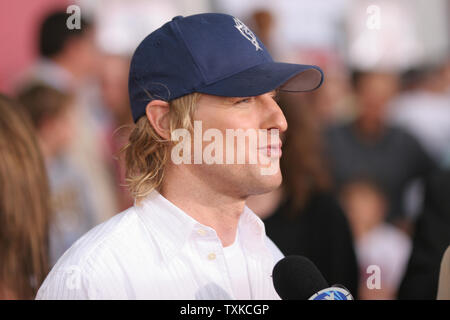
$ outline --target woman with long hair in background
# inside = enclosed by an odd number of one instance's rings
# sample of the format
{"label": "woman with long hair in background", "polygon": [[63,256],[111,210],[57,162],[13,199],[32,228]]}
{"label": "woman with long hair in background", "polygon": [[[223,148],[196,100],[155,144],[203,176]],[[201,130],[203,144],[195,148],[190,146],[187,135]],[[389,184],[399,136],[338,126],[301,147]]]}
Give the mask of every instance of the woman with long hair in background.
{"label": "woman with long hair in background", "polygon": [[33,299],[40,285],[48,272],[48,224],[50,212],[50,204],[47,178],[44,164],[32,126],[29,119],[19,111],[19,106],[12,100],[0,94],[0,236],[0,299]]}

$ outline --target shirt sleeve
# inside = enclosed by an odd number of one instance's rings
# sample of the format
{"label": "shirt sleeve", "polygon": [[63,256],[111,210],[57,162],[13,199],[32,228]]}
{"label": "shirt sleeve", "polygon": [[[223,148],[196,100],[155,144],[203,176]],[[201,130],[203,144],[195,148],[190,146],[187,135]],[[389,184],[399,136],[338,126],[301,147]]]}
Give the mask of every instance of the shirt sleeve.
{"label": "shirt sleeve", "polygon": [[88,274],[82,267],[74,265],[72,266],[66,266],[58,268],[54,268],[47,277],[36,295],[36,300],[82,300],[93,299],[91,292],[92,290],[92,283]]}
{"label": "shirt sleeve", "polygon": [[37,294],[36,300],[96,300],[125,299],[133,297],[128,297],[123,285],[122,281],[116,279],[121,279],[114,267],[114,264],[105,261],[114,261],[103,256],[93,256],[76,263],[65,263],[60,265],[56,265],[45,280]]}

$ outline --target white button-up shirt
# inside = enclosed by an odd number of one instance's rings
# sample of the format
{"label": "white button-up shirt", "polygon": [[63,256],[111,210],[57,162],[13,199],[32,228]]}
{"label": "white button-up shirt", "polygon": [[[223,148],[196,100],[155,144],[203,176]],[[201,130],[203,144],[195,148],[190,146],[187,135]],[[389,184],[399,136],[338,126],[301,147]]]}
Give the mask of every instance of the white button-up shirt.
{"label": "white button-up shirt", "polygon": [[[233,293],[231,279],[233,275],[228,270],[221,242],[214,229],[199,223],[154,190],[140,205],[134,206],[92,229],[75,243],[59,260],[46,278],[38,292],[36,299],[223,299],[236,299]],[[246,206],[238,223],[238,230],[247,264],[251,299],[280,299],[274,289],[271,275],[273,266],[284,256],[266,235],[263,222]]]}

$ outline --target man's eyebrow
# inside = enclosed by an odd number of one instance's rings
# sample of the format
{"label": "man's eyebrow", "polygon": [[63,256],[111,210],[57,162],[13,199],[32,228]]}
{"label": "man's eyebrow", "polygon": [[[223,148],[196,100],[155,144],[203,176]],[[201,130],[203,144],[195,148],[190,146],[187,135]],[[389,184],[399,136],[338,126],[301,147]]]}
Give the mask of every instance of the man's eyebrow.
{"label": "man's eyebrow", "polygon": [[[241,97],[225,97],[226,99],[226,101],[233,102],[240,99],[244,99],[253,98],[257,96],[243,96]],[[272,96],[277,96],[279,93],[279,89],[275,89],[271,91],[264,94],[270,94]]]}
{"label": "man's eyebrow", "polygon": [[226,100],[232,102],[240,99],[244,99],[251,98],[251,96],[244,96],[240,97],[225,97],[228,99]]}

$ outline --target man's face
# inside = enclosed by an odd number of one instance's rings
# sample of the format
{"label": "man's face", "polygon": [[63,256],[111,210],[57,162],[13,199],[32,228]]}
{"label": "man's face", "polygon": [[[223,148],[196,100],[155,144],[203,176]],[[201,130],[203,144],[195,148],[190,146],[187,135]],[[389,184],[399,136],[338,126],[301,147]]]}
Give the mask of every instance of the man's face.
{"label": "man's face", "polygon": [[[282,134],[287,128],[287,122],[281,110],[275,100],[275,91],[258,96],[243,98],[232,98],[204,95],[200,97],[194,117],[194,121],[201,121],[203,135],[210,129],[221,133],[223,145],[221,149],[223,155],[221,164],[206,164],[204,160],[199,164],[188,165],[187,169],[206,183],[219,192],[236,195],[244,198],[250,195],[265,193],[277,188],[281,183],[282,179],[279,164],[279,160],[281,156],[281,141],[277,133]],[[202,152],[206,150],[215,138],[208,141],[202,141]],[[227,142],[227,136],[230,132],[244,137],[239,144],[239,138],[231,137]],[[245,158],[245,162],[238,163],[238,156]],[[255,143],[252,148],[250,142],[252,134]],[[232,158],[230,152],[235,154]],[[241,129],[240,133],[236,129]],[[252,158],[257,160],[252,162]],[[231,139],[234,143],[230,144]]]}
{"label": "man's face", "polygon": [[375,72],[371,73],[367,73],[360,79],[357,91],[358,99],[362,108],[362,115],[367,118],[377,120],[383,118],[389,101],[396,94],[398,87],[398,75],[391,73],[378,73]]}

